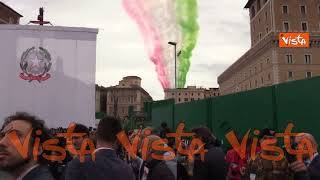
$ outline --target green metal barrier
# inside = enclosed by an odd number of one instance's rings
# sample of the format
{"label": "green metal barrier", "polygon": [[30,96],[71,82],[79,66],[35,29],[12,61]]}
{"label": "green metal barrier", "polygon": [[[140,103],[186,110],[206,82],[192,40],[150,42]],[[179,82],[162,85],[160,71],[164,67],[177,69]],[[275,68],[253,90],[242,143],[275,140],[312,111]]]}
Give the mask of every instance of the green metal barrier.
{"label": "green metal barrier", "polygon": [[214,134],[219,138],[224,139],[225,134],[231,130],[235,130],[240,137],[248,130],[262,129],[267,127],[272,128],[279,132],[283,132],[289,122],[293,122],[295,126],[294,132],[308,132],[314,135],[320,145],[320,111],[318,110],[320,107],[320,77],[316,77],[311,79],[295,81],[249,91],[197,101],[175,105],[173,100],[158,101],[150,103],[146,110],[154,128],[159,128],[162,122],[167,122],[168,126],[174,130],[179,122],[186,121],[187,131],[194,127],[205,126],[211,129]]}

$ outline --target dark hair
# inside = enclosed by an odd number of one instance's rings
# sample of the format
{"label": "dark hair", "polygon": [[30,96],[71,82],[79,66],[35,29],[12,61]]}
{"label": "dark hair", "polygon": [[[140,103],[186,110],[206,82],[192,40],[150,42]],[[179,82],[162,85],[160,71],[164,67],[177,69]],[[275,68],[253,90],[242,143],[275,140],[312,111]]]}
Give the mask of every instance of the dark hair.
{"label": "dark hair", "polygon": [[196,134],[196,136],[200,137],[205,144],[208,145],[215,145],[215,146],[219,144],[219,141],[218,143],[216,137],[213,136],[210,130],[206,127],[199,127],[201,128],[196,128],[192,129],[192,132]]}
{"label": "dark hair", "polygon": [[162,128],[166,128],[167,127],[167,123],[166,122],[162,122],[161,125]]}
{"label": "dark hair", "polygon": [[108,142],[114,143],[117,139],[116,135],[123,130],[120,122],[121,121],[113,117],[106,117],[102,119],[101,119],[98,125],[97,131],[96,135],[98,140],[102,140]]}
{"label": "dark hair", "polygon": [[267,128],[263,129],[262,129],[259,135],[259,139],[265,138],[263,137],[265,136],[272,136],[273,137],[275,135],[272,131],[274,130]]}
{"label": "dark hair", "polygon": [[[21,120],[31,124],[32,129],[31,138],[31,142],[28,142],[32,145],[36,137],[40,139],[40,144],[43,144],[44,142],[52,137],[49,130],[45,125],[45,122],[37,117],[25,112],[16,112],[15,114],[5,118],[4,124],[2,126],[1,131],[9,124],[14,121]],[[42,154],[46,152],[41,152],[43,153],[38,156],[38,162],[41,163],[47,163],[47,162],[43,157],[42,159]],[[36,131],[39,130],[43,133],[40,135],[36,135]],[[48,154],[47,151],[46,154]]]}
{"label": "dark hair", "polygon": [[77,133],[86,133],[84,134],[89,135],[89,130],[85,125],[81,124],[78,124],[78,122],[75,126],[74,131],[72,132]]}

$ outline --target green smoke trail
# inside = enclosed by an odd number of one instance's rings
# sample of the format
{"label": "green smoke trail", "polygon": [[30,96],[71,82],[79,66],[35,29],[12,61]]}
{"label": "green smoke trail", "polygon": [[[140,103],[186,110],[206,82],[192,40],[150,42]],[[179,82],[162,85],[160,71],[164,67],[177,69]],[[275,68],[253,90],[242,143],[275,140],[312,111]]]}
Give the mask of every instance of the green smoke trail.
{"label": "green smoke trail", "polygon": [[197,22],[198,12],[197,0],[176,0],[177,21],[181,28],[182,32],[182,47],[180,56],[178,57],[179,63],[178,76],[177,80],[178,86],[179,88],[183,88],[185,86],[187,73],[188,73],[190,65],[190,60],[192,55],[192,51],[195,47],[197,40],[199,30],[199,26]]}

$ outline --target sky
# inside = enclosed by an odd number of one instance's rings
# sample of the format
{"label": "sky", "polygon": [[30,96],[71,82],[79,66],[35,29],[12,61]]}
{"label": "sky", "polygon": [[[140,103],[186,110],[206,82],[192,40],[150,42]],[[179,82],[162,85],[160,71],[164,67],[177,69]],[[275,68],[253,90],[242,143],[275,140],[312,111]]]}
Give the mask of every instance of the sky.
{"label": "sky", "polygon": [[[45,7],[45,20],[49,20],[53,25],[60,26],[83,27],[98,28],[96,70],[96,83],[106,87],[117,85],[120,80],[124,77],[130,75],[138,76],[142,78],[142,87],[152,96],[154,100],[160,100],[164,98],[162,86],[158,80],[154,65],[149,59],[140,33],[138,27],[135,23],[127,14],[122,6],[121,0],[1,0],[24,16],[21,20],[19,24],[26,24],[31,20],[36,20],[39,7]],[[218,87],[217,78],[222,72],[246,52],[250,47],[250,38],[249,11],[243,8],[248,0],[198,0],[199,15],[198,20],[200,30],[197,44],[192,57],[186,85],[194,85],[207,88],[214,87]]]}

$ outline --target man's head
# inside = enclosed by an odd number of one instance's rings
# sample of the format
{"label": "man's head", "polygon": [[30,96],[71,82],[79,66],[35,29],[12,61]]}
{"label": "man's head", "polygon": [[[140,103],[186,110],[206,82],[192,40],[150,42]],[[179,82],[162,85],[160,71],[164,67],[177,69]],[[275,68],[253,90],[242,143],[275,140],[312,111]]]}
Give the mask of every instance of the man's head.
{"label": "man's head", "polygon": [[[1,129],[0,136],[0,169],[8,171],[13,171],[18,168],[25,166],[31,163],[38,163],[33,159],[35,159],[32,155],[34,141],[36,137],[40,139],[40,145],[50,137],[49,130],[44,126],[44,121],[40,120],[36,117],[28,114],[29,113],[17,113],[13,115],[6,118],[4,123]],[[18,138],[18,142],[23,144],[29,133],[31,133],[30,141],[28,143],[28,154],[25,160],[19,152],[17,148],[12,142],[15,139],[9,139],[9,133],[15,133]],[[43,160],[39,153],[38,157],[40,164]],[[36,132],[37,131],[41,132],[41,135],[37,135]],[[41,150],[38,151],[41,153]]]}
{"label": "man's head", "polygon": [[74,145],[75,149],[80,150],[81,148],[82,143],[84,139],[89,137],[89,129],[84,125],[80,124],[76,124],[75,127],[75,128],[73,132],[76,133],[84,133],[85,135],[81,137],[79,136],[74,136],[72,139],[73,147]]}
{"label": "man's head", "polygon": [[[302,133],[298,134],[295,138],[295,143],[297,144],[306,143],[304,142],[309,141],[311,143],[312,147],[313,154],[314,153],[318,152],[317,151],[318,145],[315,139],[311,134],[305,133]],[[305,145],[304,148],[307,148]]]}
{"label": "man's head", "polygon": [[210,130],[206,127],[199,127],[201,128],[196,128],[192,129],[192,131],[195,135],[195,138],[199,138],[200,139],[207,145],[218,145],[219,143],[218,141],[217,143],[217,138],[214,136],[213,135]]}
{"label": "man's head", "polygon": [[[157,155],[163,155],[164,153],[165,152],[155,150],[152,148],[152,144],[153,142],[161,140],[162,139],[158,136],[154,135],[148,135],[150,136],[145,137],[149,139],[148,145],[147,148],[147,157],[146,162],[149,163],[153,160],[152,155],[152,153],[155,153]],[[143,146],[139,147],[142,148],[142,147]]]}
{"label": "man's head", "polygon": [[120,122],[118,119],[111,117],[105,117],[99,122],[96,134],[97,140],[98,145],[104,144],[108,144],[113,145],[116,143],[117,139],[117,134],[122,131],[122,127]]}

